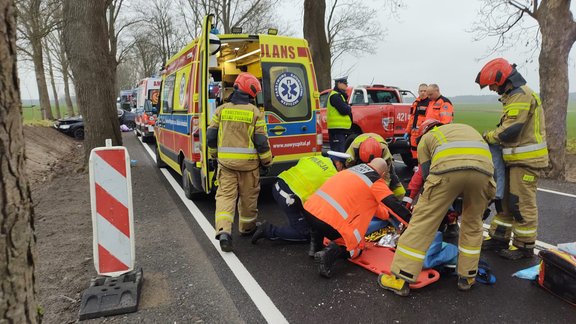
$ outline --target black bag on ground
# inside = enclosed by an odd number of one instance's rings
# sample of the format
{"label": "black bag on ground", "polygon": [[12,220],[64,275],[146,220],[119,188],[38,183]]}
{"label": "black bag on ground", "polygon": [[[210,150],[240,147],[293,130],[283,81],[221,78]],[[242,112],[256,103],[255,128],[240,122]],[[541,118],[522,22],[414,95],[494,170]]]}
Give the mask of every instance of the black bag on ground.
{"label": "black bag on ground", "polygon": [[573,305],[576,306],[576,256],[557,250],[551,249],[552,250],[540,251],[539,255],[542,261],[538,278],[538,284],[553,294]]}

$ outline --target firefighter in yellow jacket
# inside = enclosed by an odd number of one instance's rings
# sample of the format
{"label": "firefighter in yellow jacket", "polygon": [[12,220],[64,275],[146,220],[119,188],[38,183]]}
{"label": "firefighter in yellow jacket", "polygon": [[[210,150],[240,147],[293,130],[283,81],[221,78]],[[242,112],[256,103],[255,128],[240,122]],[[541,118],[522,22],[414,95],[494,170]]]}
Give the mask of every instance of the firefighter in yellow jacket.
{"label": "firefighter in yellow jacket", "polygon": [[[526,81],[510,62],[502,58],[497,58],[487,63],[478,74],[476,81],[482,89],[489,85],[489,89],[500,94],[504,112],[496,129],[485,132],[484,137],[489,144],[501,144],[506,176],[504,196],[502,202],[503,213],[498,213],[492,221],[488,239],[483,243],[483,249],[498,251],[500,256],[513,260],[524,258],[532,258],[537,235],[538,217],[538,210],[536,202],[537,181],[539,176],[539,170],[548,167],[548,153],[546,139],[544,114],[539,96],[526,85]],[[511,246],[509,246],[512,231],[514,235]]]}
{"label": "firefighter in yellow jacket", "polygon": [[235,79],[234,90],[229,102],[218,107],[207,130],[207,142],[211,157],[218,159],[216,203],[215,220],[216,237],[219,241],[223,252],[232,252],[232,225],[237,204],[239,215],[239,232],[243,235],[252,235],[256,227],[256,221],[258,212],[257,204],[260,188],[259,176],[260,166],[267,168],[272,164],[272,157],[269,143],[266,133],[266,125],[261,111],[250,102],[261,90],[261,85],[257,78],[248,73],[242,73]]}
{"label": "firefighter in yellow jacket", "polygon": [[483,237],[483,228],[482,215],[495,194],[495,184],[493,178],[494,167],[488,146],[479,133],[469,125],[459,124],[442,125],[437,119],[424,121],[420,128],[422,134],[418,146],[418,158],[424,180],[424,190],[415,206],[409,225],[399,240],[391,268],[392,275],[381,274],[377,281],[382,288],[394,291],[397,295],[405,296],[409,294],[409,283],[416,282],[424,261],[426,253],[440,224],[449,208],[458,196],[463,196],[463,208],[461,228],[458,244],[459,252],[457,270],[459,276],[458,285],[459,290],[469,290],[475,282]]}
{"label": "firefighter in yellow jacket", "polygon": [[389,187],[398,199],[402,200],[406,192],[395,171],[392,155],[384,138],[378,134],[372,133],[365,133],[357,136],[352,142],[346,151],[346,153],[351,156],[346,161],[346,167],[351,167],[363,163],[370,163],[375,158],[379,157],[385,160],[389,169],[388,179],[385,179]]}

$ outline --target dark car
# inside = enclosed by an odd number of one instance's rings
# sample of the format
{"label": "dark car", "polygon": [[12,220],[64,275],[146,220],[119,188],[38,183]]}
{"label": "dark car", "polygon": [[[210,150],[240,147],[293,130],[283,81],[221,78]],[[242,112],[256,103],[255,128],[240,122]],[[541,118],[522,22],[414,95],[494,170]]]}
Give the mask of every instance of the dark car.
{"label": "dark car", "polygon": [[[81,115],[76,117],[67,118],[58,120],[54,123],[54,127],[58,130],[77,139],[84,139],[84,125],[83,120]],[[136,126],[135,121],[136,114],[121,109],[117,109],[118,116],[120,124],[124,124],[130,128],[134,128]]]}

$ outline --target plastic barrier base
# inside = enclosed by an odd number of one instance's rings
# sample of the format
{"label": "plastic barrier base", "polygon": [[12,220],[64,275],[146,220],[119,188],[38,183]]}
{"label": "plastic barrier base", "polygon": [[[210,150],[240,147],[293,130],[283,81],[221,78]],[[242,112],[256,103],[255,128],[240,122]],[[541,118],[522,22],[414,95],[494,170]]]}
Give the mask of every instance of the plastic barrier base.
{"label": "plastic barrier base", "polygon": [[[349,261],[377,274],[385,273],[387,274],[391,274],[390,270],[394,255],[395,249],[375,246],[373,242],[366,242],[365,248],[360,256],[354,259],[349,259]],[[440,274],[435,269],[423,269],[419,275],[416,283],[410,284],[410,289],[417,289],[426,286],[439,280]]]}
{"label": "plastic barrier base", "polygon": [[79,317],[80,320],[91,319],[101,317],[128,313],[137,311],[143,278],[143,272],[141,268],[132,271],[116,277],[99,277],[91,280],[90,287],[83,292],[80,308]]}

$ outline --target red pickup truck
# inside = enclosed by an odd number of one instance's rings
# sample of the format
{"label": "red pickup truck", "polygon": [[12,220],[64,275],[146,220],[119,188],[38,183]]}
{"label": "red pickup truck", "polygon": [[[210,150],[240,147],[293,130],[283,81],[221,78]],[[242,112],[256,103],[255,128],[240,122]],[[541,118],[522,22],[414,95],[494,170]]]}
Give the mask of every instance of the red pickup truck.
{"label": "red pickup truck", "polygon": [[[353,135],[349,137],[349,142],[358,135],[364,133],[377,133],[386,139],[392,154],[400,154],[404,162],[409,166],[413,166],[415,162],[412,158],[410,153],[409,144],[403,137],[409,117],[411,103],[414,99],[414,95],[409,90],[402,90],[395,87],[380,85],[376,85],[351,87],[347,87],[348,102],[352,108],[353,120],[352,130]],[[320,121],[322,129],[324,143],[328,142],[328,133],[326,119],[326,106],[331,89],[323,91],[320,95]],[[406,103],[403,97],[407,98]]]}

